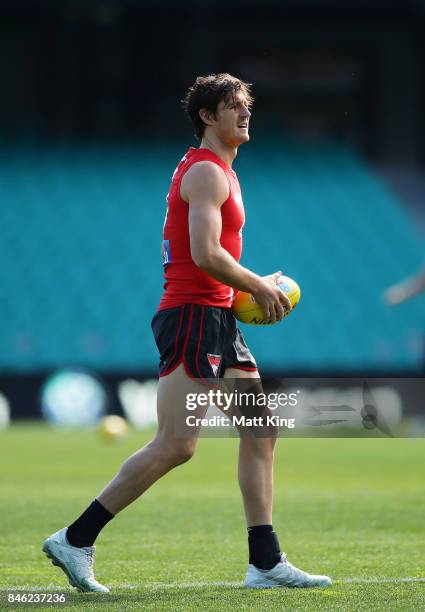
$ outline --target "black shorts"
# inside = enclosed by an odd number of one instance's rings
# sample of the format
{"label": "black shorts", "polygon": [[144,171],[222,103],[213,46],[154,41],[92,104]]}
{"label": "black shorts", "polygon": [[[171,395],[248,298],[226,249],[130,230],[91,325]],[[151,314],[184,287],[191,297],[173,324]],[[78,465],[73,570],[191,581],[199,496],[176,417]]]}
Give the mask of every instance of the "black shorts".
{"label": "black shorts", "polygon": [[172,372],[180,363],[184,364],[186,372],[191,378],[214,379],[222,377],[226,368],[230,367],[250,371],[257,371],[257,366],[255,360],[248,348],[240,331],[236,325],[236,320],[231,309],[220,308],[193,304],[187,304],[180,306],[158,311],[153,318],[151,325],[160,355],[159,372],[162,377]]}

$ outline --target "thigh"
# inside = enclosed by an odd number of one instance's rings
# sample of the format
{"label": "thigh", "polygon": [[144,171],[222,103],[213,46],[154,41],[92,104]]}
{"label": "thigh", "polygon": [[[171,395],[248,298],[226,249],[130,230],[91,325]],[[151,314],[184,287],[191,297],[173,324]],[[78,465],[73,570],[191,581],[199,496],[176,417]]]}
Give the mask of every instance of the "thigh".
{"label": "thigh", "polygon": [[233,415],[241,416],[243,415],[249,418],[256,416],[264,409],[260,406],[260,411],[254,403],[254,397],[256,398],[263,393],[263,388],[261,379],[257,369],[249,370],[242,370],[238,368],[227,368],[224,373],[223,387],[227,393],[242,394],[247,394],[253,399],[249,406],[242,406],[233,404],[231,409]]}
{"label": "thigh", "polygon": [[229,379],[255,379],[261,382],[260,375],[258,369],[253,367],[252,370],[243,370],[237,367],[227,367],[224,373],[224,378]]}
{"label": "thigh", "polygon": [[[255,425],[236,425],[240,435],[241,440],[251,441],[255,448],[258,447],[262,449],[264,445],[269,446],[271,440],[272,447],[274,447],[275,440],[278,435],[278,429],[273,423],[267,420],[274,415],[265,403],[265,395],[261,379],[257,369],[247,370],[229,367],[225,370],[223,385],[227,393],[236,392],[249,395],[249,397],[256,397],[255,401],[250,401],[245,405],[233,405],[231,409],[231,415],[239,418],[243,416],[247,419],[246,423],[251,419],[260,417],[261,420]],[[261,395],[261,401],[257,400]],[[226,415],[229,416],[228,410]]]}
{"label": "thigh", "polygon": [[198,380],[190,378],[186,372],[182,362],[178,367],[173,370],[170,374],[163,376],[159,379],[157,397],[158,433],[161,437],[165,437],[169,439],[178,438],[197,438],[200,430],[200,426],[192,425],[188,426],[186,419],[189,416],[201,419],[205,416],[207,410],[207,406],[200,406],[194,410],[188,408],[188,402],[195,401],[194,395],[205,394],[209,389]]}

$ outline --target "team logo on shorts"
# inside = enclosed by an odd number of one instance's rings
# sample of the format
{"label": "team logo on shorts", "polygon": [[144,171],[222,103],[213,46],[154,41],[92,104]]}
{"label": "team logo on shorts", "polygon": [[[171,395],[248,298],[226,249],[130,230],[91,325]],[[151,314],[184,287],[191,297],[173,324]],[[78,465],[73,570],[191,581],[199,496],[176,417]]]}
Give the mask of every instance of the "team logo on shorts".
{"label": "team logo on shorts", "polygon": [[217,355],[211,354],[207,354],[208,361],[214,374],[214,376],[217,376],[218,370],[220,366],[221,360],[221,355]]}

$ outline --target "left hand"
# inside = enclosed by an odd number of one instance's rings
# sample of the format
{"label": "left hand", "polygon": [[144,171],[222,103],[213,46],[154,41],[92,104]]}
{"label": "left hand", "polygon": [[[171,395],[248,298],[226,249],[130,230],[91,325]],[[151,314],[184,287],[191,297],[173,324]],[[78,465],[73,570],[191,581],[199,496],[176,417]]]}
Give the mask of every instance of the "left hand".
{"label": "left hand", "polygon": [[278,285],[280,279],[283,275],[282,271],[278,271],[274,273],[263,277],[264,279],[269,281],[272,284]]}
{"label": "left hand", "polygon": [[[275,320],[273,316],[270,322],[273,323],[276,321],[281,321],[284,317],[286,313],[291,311],[292,305],[288,297],[285,293],[281,291],[279,296],[280,304],[274,308]],[[283,274],[281,270],[280,270],[272,274],[263,277],[266,281],[275,286],[279,284],[281,277],[282,279]]]}

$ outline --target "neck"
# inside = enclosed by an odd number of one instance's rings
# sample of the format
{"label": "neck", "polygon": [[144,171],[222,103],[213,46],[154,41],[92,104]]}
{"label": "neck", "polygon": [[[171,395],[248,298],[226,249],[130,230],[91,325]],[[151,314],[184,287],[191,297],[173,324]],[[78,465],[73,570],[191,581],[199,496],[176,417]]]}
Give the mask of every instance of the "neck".
{"label": "neck", "polygon": [[231,168],[233,162],[237,155],[238,148],[229,146],[220,141],[215,134],[204,134],[199,148],[204,148],[210,150],[218,156]]}

